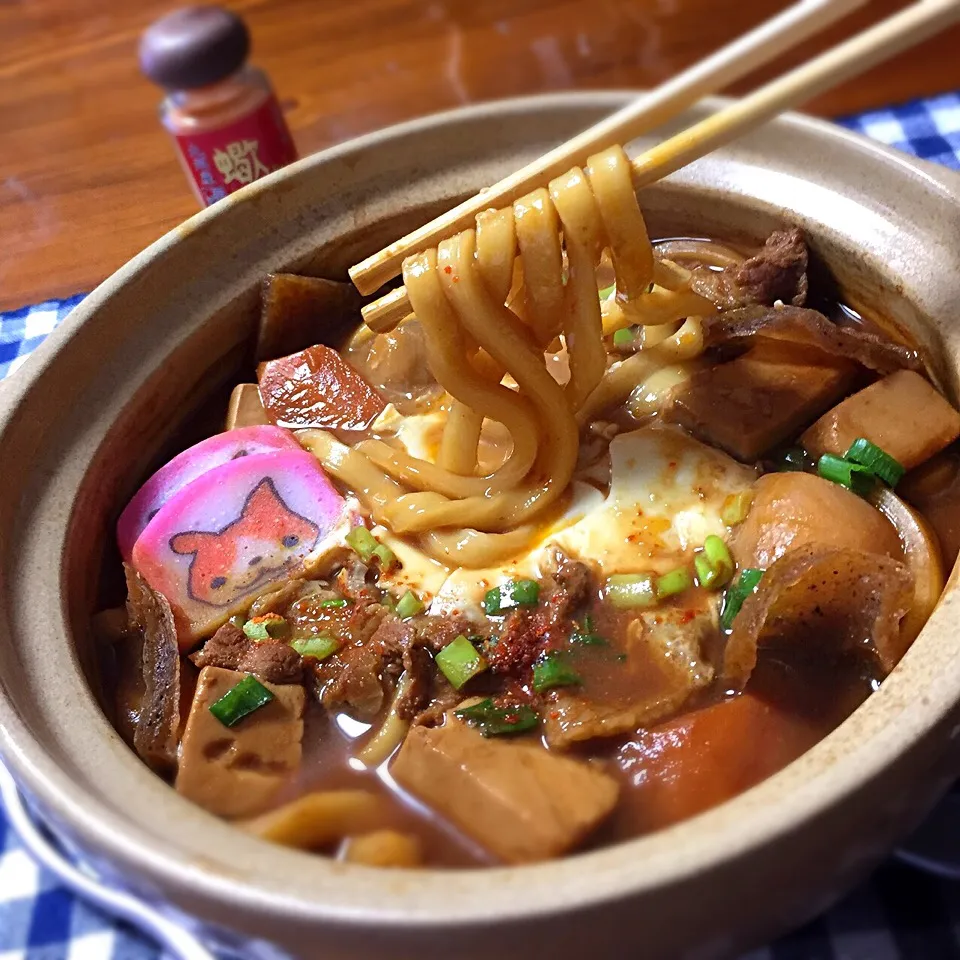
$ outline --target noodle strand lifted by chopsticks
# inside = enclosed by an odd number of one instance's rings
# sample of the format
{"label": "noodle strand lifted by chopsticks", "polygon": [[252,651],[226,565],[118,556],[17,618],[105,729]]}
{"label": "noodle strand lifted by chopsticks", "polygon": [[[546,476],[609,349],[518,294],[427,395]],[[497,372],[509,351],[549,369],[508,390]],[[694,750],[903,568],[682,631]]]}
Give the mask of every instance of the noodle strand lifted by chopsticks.
{"label": "noodle strand lifted by chopsticks", "polygon": [[[612,403],[622,403],[638,384],[655,383],[658,370],[694,359],[704,348],[698,318],[717,308],[692,290],[693,272],[673,259],[695,259],[687,242],[674,242],[655,257],[632,184],[630,162],[620,146],[591,157],[585,169],[575,168],[504,209],[488,211],[477,217],[477,226],[404,261],[403,276],[410,303],[423,328],[428,366],[450,400],[437,462],[415,457],[393,442],[369,438],[350,448],[321,431],[308,431],[305,443],[333,475],[353,489],[375,519],[399,535],[411,535],[429,555],[447,564],[486,568],[515,555],[535,541],[543,512],[567,490],[577,463],[580,426]],[[501,423],[513,441],[510,452],[496,470],[479,477],[478,450],[485,419]],[[638,353],[609,368],[604,336],[634,324],[649,330]],[[596,272],[607,251],[613,267],[617,295],[600,303]],[[561,338],[569,361],[569,378],[563,386],[549,372],[544,352],[560,350]],[[730,251],[716,250],[711,255],[732,263]]]}

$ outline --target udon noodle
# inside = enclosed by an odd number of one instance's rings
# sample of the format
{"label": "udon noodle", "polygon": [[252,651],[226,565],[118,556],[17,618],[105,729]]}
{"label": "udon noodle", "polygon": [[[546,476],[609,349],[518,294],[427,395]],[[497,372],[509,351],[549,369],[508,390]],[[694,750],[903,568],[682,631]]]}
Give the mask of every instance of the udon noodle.
{"label": "udon noodle", "polygon": [[[620,146],[591,157],[585,169],[575,168],[504,209],[484,212],[474,227],[404,262],[403,277],[413,310],[423,329],[429,366],[451,402],[436,461],[416,457],[381,440],[367,439],[350,448],[316,431],[308,442],[327,470],[355,490],[377,521],[401,535],[419,536],[423,548],[435,558],[461,566],[486,567],[519,549],[534,535],[534,521],[566,492],[578,459],[578,427],[610,404],[624,400],[639,383],[654,385],[656,371],[694,358],[704,349],[699,318],[716,307],[691,289],[692,273],[679,264],[656,256],[633,188],[629,160]],[[513,443],[509,454],[496,469],[480,476],[477,450],[485,418],[504,425]],[[638,354],[609,367],[603,337],[634,324],[646,327]],[[608,257],[615,280],[615,296],[598,299],[598,269]],[[548,369],[547,357],[565,349],[570,378],[561,385]],[[668,245],[678,260],[698,254],[699,244]],[[662,382],[673,386],[683,370]]]}

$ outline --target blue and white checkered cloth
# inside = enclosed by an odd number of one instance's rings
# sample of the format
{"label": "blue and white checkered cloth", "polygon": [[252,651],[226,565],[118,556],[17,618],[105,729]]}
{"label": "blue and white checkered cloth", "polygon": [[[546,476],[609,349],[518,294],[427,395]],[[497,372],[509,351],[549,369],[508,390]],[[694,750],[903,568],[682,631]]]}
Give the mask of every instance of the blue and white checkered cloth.
{"label": "blue and white checkered cloth", "polygon": [[[805,927],[770,946],[750,953],[744,960],[960,960],[960,884],[938,880],[901,865],[890,862],[838,906]],[[9,826],[0,807],[0,960],[159,960],[161,950],[131,928],[82,903],[60,885],[55,877],[32,861]],[[842,125],[914,155],[960,169],[960,94],[950,94],[839,120]],[[51,301],[0,315],[0,378],[10,375],[83,297],[82,293],[63,301]]]}

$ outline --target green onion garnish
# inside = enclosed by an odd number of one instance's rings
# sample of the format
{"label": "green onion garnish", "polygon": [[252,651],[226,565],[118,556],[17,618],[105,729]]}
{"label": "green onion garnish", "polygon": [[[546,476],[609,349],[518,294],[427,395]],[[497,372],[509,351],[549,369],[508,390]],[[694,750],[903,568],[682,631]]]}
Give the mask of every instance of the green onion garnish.
{"label": "green onion garnish", "polygon": [[388,546],[383,544],[378,544],[372,552],[372,556],[380,560],[380,567],[382,571],[389,571],[398,565],[399,561],[392,549]]}
{"label": "green onion garnish", "polygon": [[319,608],[342,608],[348,606],[350,602],[346,599],[340,598],[333,598],[331,599],[324,600],[319,603]]}
{"label": "green onion garnish", "polygon": [[746,598],[755,591],[764,573],[762,569],[749,568],[742,570],[737,580],[730,586],[725,595],[720,620],[722,629],[726,631],[730,629]]}
{"label": "green onion garnish", "polygon": [[732,557],[726,544],[719,536],[709,535],[705,539],[702,553],[698,554],[695,560],[695,565],[701,586],[710,589],[719,588],[727,584],[733,575],[734,565]]}
{"label": "green onion garnish", "polygon": [[657,595],[654,577],[649,574],[619,574],[609,577],[606,582],[605,593],[608,600],[615,606],[620,608],[643,607],[651,607],[657,605]]}
{"label": "green onion garnish", "polygon": [[564,654],[556,651],[550,651],[541,656],[533,666],[533,685],[536,692],[541,692],[558,687],[578,685],[582,683],[582,678],[572,667]]}
{"label": "green onion garnish", "polygon": [[233,727],[241,720],[274,699],[274,694],[267,688],[252,674],[249,674],[209,707],[210,712],[225,726]]}
{"label": "green onion garnish", "polygon": [[341,648],[342,641],[328,634],[324,633],[315,637],[303,638],[292,641],[291,645],[293,649],[303,657],[310,657],[320,660],[325,659]]}
{"label": "green onion garnish", "polygon": [[679,594],[693,587],[694,583],[691,573],[685,568],[678,568],[657,578],[655,585],[657,596],[661,599]]}
{"label": "green onion garnish", "polygon": [[488,663],[464,635],[460,635],[436,654],[435,660],[437,665],[454,688],[459,690],[474,676],[488,669]]}
{"label": "green onion garnish", "polygon": [[841,485],[860,495],[865,495],[873,489],[876,481],[876,475],[869,467],[851,462],[843,458],[830,454],[823,454],[818,461],[817,470],[821,477]]}
{"label": "green onion garnish", "polygon": [[627,327],[616,330],[613,335],[613,346],[618,349],[624,349],[633,346],[635,342],[635,333],[632,328]]}
{"label": "green onion garnish", "polygon": [[242,628],[245,635],[249,638],[258,642],[281,636],[286,632],[287,622],[283,617],[273,612],[265,615],[253,618],[245,622]]}
{"label": "green onion garnish", "polygon": [[396,615],[402,619],[407,619],[424,612],[426,606],[413,591],[408,589],[405,594],[401,597],[396,606]]}
{"label": "green onion garnish", "polygon": [[373,555],[376,548],[380,545],[379,542],[367,528],[361,525],[356,525],[347,534],[345,538],[346,543],[357,553],[364,562],[368,562]]}
{"label": "green onion garnish", "polygon": [[881,480],[891,488],[895,487],[905,473],[905,467],[878,446],[863,437],[856,439],[845,454],[845,459],[868,468]]}
{"label": "green onion garnish", "polygon": [[537,605],[539,598],[539,584],[533,580],[518,580],[503,584],[490,590],[485,594],[483,603],[485,612],[489,616],[499,615],[502,611],[519,606]]}
{"label": "green onion garnish", "polygon": [[721,513],[721,519],[725,526],[736,526],[744,521],[752,505],[753,495],[752,491],[745,490],[727,497],[724,502]]}
{"label": "green onion garnish", "polygon": [[614,295],[616,288],[615,284],[612,284],[598,291],[599,300],[604,300],[608,299]]}
{"label": "green onion garnish", "polygon": [[536,728],[539,723],[539,716],[533,708],[525,704],[498,706],[489,698],[470,706],[456,710],[455,715],[460,719],[478,728],[483,737],[502,735],[515,735]]}

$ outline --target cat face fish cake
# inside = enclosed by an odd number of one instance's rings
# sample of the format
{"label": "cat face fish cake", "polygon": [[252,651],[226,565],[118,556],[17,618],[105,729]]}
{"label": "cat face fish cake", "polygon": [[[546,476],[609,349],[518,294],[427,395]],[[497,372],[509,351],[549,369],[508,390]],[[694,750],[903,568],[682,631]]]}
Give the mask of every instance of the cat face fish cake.
{"label": "cat face fish cake", "polygon": [[208,438],[187,449],[171,460],[150,477],[135,495],[122,513],[117,526],[117,541],[123,559],[129,563],[136,540],[164,504],[188,484],[212,469],[237,458],[280,450],[301,450],[300,446],[288,431],[272,426],[254,426],[231,430]]}
{"label": "cat face fish cake", "polygon": [[191,482],[166,501],[139,536],[132,551],[132,563],[153,589],[165,595],[174,611],[180,648],[188,650],[273,583],[301,573],[313,573],[326,555],[343,549],[343,536],[334,536],[334,530],[346,520],[345,504],[313,456],[299,449],[250,455],[227,461]]}

